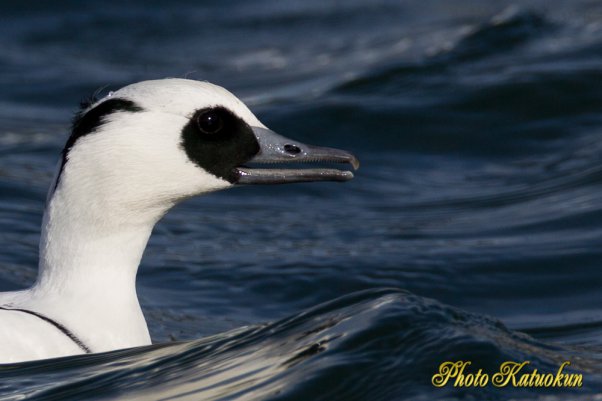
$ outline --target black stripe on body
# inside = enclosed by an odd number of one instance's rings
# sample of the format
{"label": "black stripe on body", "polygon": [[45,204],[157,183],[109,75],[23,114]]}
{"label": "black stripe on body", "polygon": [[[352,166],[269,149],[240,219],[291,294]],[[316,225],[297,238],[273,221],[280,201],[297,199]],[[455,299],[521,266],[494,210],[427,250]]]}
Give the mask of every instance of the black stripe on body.
{"label": "black stripe on body", "polygon": [[19,309],[17,308],[13,309],[0,306],[0,310],[16,311],[32,315],[54,326],[55,327],[75,343],[80,349],[86,353],[92,353],[91,349],[84,344],[79,338],[63,325],[46,316],[36,312],[24,309]]}

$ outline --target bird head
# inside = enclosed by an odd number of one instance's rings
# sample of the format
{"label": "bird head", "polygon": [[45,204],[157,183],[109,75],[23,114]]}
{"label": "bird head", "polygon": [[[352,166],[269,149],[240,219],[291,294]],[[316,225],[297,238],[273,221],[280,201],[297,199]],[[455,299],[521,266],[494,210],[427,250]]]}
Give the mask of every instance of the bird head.
{"label": "bird head", "polygon": [[307,145],[277,134],[262,124],[243,102],[224,88],[205,82],[183,79],[163,79],[136,83],[113,92],[82,110],[75,118],[71,134],[63,151],[63,155],[54,190],[72,193],[70,197],[84,197],[86,203],[103,202],[128,208],[145,207],[162,207],[188,197],[237,185],[264,184],[276,184],[313,181],[346,181],[354,177],[351,171],[331,168],[311,167],[307,163],[347,163],[355,170],[359,164],[355,156],[341,150]]}

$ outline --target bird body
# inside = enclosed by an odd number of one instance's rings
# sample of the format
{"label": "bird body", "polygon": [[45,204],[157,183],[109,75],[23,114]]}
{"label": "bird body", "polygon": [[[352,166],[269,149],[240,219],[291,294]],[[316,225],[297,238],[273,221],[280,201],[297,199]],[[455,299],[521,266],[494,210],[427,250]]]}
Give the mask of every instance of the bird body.
{"label": "bird body", "polygon": [[184,199],[241,184],[257,184],[325,180],[345,181],[353,176],[350,172],[330,169],[260,169],[247,166],[251,164],[315,161],[346,162],[357,168],[357,159],[348,153],[334,149],[312,147],[282,137],[267,129],[239,99],[221,87],[204,82],[181,79],[166,79],[142,82],[127,86],[95,102],[77,114],[48,196],[42,224],[38,277],[32,288],[21,291],[0,293],[0,363],[5,363],[119,349],[150,344],[151,340],[136,292],[136,276],[142,255],[154,226],[171,207]]}

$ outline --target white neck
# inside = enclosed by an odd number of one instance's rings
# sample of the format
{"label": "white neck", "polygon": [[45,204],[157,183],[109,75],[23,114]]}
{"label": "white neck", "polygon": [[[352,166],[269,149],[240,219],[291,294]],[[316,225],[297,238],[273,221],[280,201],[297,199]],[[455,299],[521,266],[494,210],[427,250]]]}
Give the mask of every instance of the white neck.
{"label": "white neck", "polygon": [[59,189],[47,206],[44,216],[40,245],[39,275],[36,287],[41,291],[66,294],[93,293],[99,289],[105,291],[110,288],[134,289],[137,270],[144,250],[156,219],[139,224],[121,225],[109,216],[103,217],[104,211],[88,210],[83,213],[75,207],[71,207]]}
{"label": "white neck", "polygon": [[135,283],[139,263],[154,225],[166,211],[168,207],[148,209],[133,216],[119,209],[118,204],[113,207],[101,200],[82,202],[81,193],[74,194],[60,184],[46,206],[40,244],[40,256],[38,280],[32,289],[32,306],[39,312],[55,318],[68,327],[96,352],[111,349],[150,344],[148,330],[138,302]]}

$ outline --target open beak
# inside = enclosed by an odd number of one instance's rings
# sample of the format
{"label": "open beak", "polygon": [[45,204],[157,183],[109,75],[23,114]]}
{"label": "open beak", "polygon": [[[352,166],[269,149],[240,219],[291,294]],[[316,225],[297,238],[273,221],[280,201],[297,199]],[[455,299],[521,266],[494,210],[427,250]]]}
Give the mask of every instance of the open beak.
{"label": "open beak", "polygon": [[258,154],[249,161],[248,165],[237,167],[236,172],[238,176],[236,184],[277,184],[301,182],[326,181],[347,181],[355,177],[351,171],[328,168],[281,168],[277,166],[273,168],[254,168],[259,164],[312,163],[347,163],[356,171],[359,167],[359,161],[353,154],[337,149],[307,145],[285,138],[266,128],[252,127],[260,147]]}

